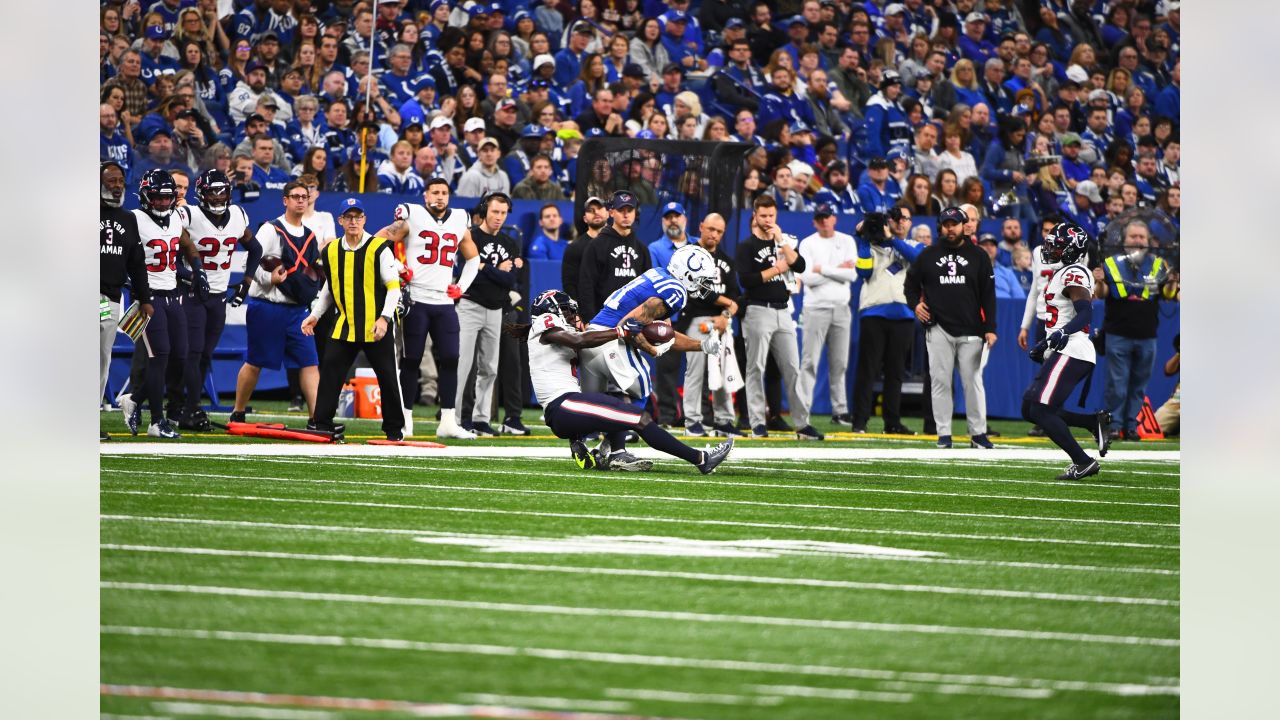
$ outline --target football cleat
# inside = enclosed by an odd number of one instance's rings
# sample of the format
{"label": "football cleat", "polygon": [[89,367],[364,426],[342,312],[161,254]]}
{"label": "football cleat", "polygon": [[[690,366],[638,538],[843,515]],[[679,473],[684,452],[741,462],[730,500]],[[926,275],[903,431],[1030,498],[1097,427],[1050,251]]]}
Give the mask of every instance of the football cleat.
{"label": "football cleat", "polygon": [[693,423],[685,427],[685,435],[693,437],[705,437],[709,434],[701,423]]}
{"label": "football cleat", "polygon": [[579,469],[586,470],[595,469],[599,464],[597,454],[589,448],[580,438],[571,442],[570,447],[572,456]]}
{"label": "football cleat", "polygon": [[141,417],[141,405],[134,400],[130,394],[124,394],[119,400],[125,423],[127,428],[133,436],[137,436],[140,427]]}
{"label": "football cleat", "polygon": [[769,435],[766,425],[760,424],[762,425],[756,425],[752,430],[752,437],[757,438],[767,438]]}
{"label": "football cleat", "polygon": [[994,447],[993,443],[989,440],[986,434],[978,434],[970,436],[970,445],[972,448],[993,449]]}
{"label": "football cleat", "polygon": [[211,423],[206,413],[202,410],[197,409],[188,416],[183,416],[178,425],[180,429],[202,432],[209,432],[213,430]]}
{"label": "football cleat", "polygon": [[739,437],[743,435],[743,432],[738,429],[731,423],[721,423],[713,425],[714,434],[718,436],[731,437]]}
{"label": "football cleat", "polygon": [[1099,457],[1105,457],[1109,450],[1112,440],[1108,428],[1111,422],[1111,414],[1105,410],[1101,410],[1096,413],[1096,418],[1097,428],[1095,434],[1095,438],[1098,444],[1099,452]]}
{"label": "football cleat", "polygon": [[522,436],[529,435],[530,431],[523,424],[521,420],[517,418],[506,418],[497,428],[498,433],[504,435]]}
{"label": "football cleat", "polygon": [[833,414],[831,417],[831,422],[836,425],[843,426],[848,426],[852,425],[852,418],[850,414],[846,413],[842,414]]}
{"label": "football cleat", "polygon": [[649,460],[636,457],[628,451],[623,450],[609,455],[608,456],[608,469],[614,470],[634,472],[650,470],[653,466],[653,462]]}
{"label": "football cleat", "polygon": [[147,432],[147,436],[164,439],[179,439],[181,436],[173,427],[169,420],[166,418],[150,425]]}
{"label": "football cleat", "polygon": [[940,449],[952,449],[952,436],[948,435],[939,435],[935,446]]}
{"label": "football cleat", "polygon": [[479,422],[477,423],[473,423],[469,429],[478,437],[495,437],[498,433],[488,422]]}
{"label": "football cleat", "polygon": [[1073,464],[1068,467],[1065,472],[1056,477],[1059,480],[1080,480],[1091,476],[1096,475],[1100,472],[1100,463],[1095,459],[1086,465]]}
{"label": "football cleat", "polygon": [[246,423],[246,411],[234,411],[228,415],[228,423]]}
{"label": "football cleat", "polygon": [[702,451],[703,459],[697,466],[702,474],[710,474],[727,458],[734,444],[734,440],[732,437],[712,448]]}
{"label": "football cleat", "polygon": [[825,434],[817,430],[810,425],[807,425],[795,432],[798,440],[820,441],[825,440]]}
{"label": "football cleat", "polygon": [[894,426],[888,426],[884,428],[884,433],[887,434],[896,435],[915,436],[917,433],[903,425],[896,425]]}
{"label": "football cleat", "polygon": [[766,426],[768,430],[777,431],[787,433],[794,432],[794,429],[786,423],[781,416],[777,415],[767,418]]}
{"label": "football cleat", "polygon": [[345,432],[345,424],[337,423],[332,423],[322,426],[313,420],[309,420],[306,426],[306,430],[328,432],[336,436],[342,436]]}

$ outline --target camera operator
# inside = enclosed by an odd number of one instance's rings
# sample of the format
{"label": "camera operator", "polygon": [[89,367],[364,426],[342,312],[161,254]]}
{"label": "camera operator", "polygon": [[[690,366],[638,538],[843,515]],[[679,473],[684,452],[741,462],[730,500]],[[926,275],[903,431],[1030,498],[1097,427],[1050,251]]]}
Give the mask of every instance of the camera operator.
{"label": "camera operator", "polygon": [[247,155],[237,155],[233,157],[230,178],[241,203],[256,201],[260,196],[260,186],[252,180],[253,170],[253,159]]}
{"label": "camera operator", "polygon": [[875,378],[883,371],[883,416],[885,433],[911,435],[917,434],[902,424],[900,413],[902,376],[914,337],[914,314],[906,299],[905,284],[908,269],[926,246],[908,238],[912,223],[910,210],[896,206],[888,214],[868,213],[857,227],[856,245],[857,249],[856,274],[863,282],[859,302],[860,341],[854,393],[853,432],[867,432],[867,424],[872,412]]}

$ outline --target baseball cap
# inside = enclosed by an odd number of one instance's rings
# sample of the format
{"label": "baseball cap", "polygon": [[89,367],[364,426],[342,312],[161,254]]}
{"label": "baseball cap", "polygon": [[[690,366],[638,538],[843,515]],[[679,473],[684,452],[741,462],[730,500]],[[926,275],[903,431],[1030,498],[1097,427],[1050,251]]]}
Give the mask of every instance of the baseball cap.
{"label": "baseball cap", "polygon": [[791,123],[789,129],[792,134],[813,132],[803,121],[798,120]]}
{"label": "baseball cap", "polygon": [[584,208],[592,204],[597,204],[603,207],[606,206],[606,202],[601,198],[597,196],[589,196],[584,203]]}
{"label": "baseball cap", "polygon": [[429,10],[433,12],[442,5],[448,5],[450,0],[431,0],[429,6]]}
{"label": "baseball cap", "polygon": [[987,233],[983,233],[979,236],[978,240],[978,244],[989,243],[998,245],[999,241],[995,235],[989,232]]}
{"label": "baseball cap", "polygon": [[443,127],[455,128],[453,121],[448,117],[443,115],[439,115],[430,122],[429,129],[434,130]]}
{"label": "baseball cap", "polygon": [[489,4],[488,10],[489,14],[501,14],[505,15],[506,11],[501,2],[496,2],[496,1]]}
{"label": "baseball cap", "polygon": [[611,195],[610,209],[620,209],[626,207],[636,208],[639,205],[635,195],[629,191],[623,190],[618,190]]}
{"label": "baseball cap", "polygon": [[172,138],[172,132],[166,125],[160,124],[150,131],[146,139],[148,143],[158,135],[162,134],[168,137]]}
{"label": "baseball cap", "polygon": [[678,63],[670,62],[663,68],[662,73],[665,74],[672,72],[679,72],[682,74],[686,73],[684,67]]}
{"label": "baseball cap", "polygon": [[516,109],[516,102],[510,98],[504,98],[495,105],[495,111],[510,109]]}
{"label": "baseball cap", "polygon": [[1104,100],[1108,99],[1108,94],[1106,90],[1098,88],[1092,91],[1088,95],[1088,102],[1092,102],[1099,99]]}
{"label": "baseball cap", "polygon": [[906,9],[904,5],[899,3],[892,3],[886,6],[883,13],[885,17],[906,13]]}
{"label": "baseball cap", "polygon": [[940,214],[938,220],[939,225],[949,222],[963,224],[968,222],[968,217],[966,213],[958,207],[953,206],[945,209]]}
{"label": "baseball cap", "polygon": [[734,17],[725,22],[724,29],[746,28],[746,24],[745,21],[738,17]]}
{"label": "baseball cap", "polygon": [[245,69],[245,75],[256,70],[263,70],[265,73],[266,67],[259,61],[256,60],[249,62]]}
{"label": "baseball cap", "polygon": [[688,23],[688,16],[686,12],[681,10],[670,10],[663,15],[666,23],[678,22]]}
{"label": "baseball cap", "polygon": [[964,19],[965,23],[976,22],[987,23],[987,17],[982,13],[974,11],[966,15]]}
{"label": "baseball cap", "polygon": [[830,203],[819,203],[814,210],[814,218],[818,218],[829,217],[835,215],[835,209]]}
{"label": "baseball cap", "polygon": [[275,110],[279,110],[279,106],[272,96],[268,95],[262,95],[256,105],[256,107],[263,108],[267,108]]}
{"label": "baseball cap", "polygon": [[1072,132],[1068,132],[1063,135],[1061,143],[1062,146],[1075,145],[1082,145],[1082,140],[1078,134]]}
{"label": "baseball cap", "polygon": [[623,77],[642,79],[646,77],[644,70],[640,65],[632,62],[626,63],[622,72]]}
{"label": "baseball cap", "polygon": [[1084,83],[1088,81],[1089,77],[1088,73],[1080,64],[1071,64],[1066,70],[1066,77],[1070,80],[1074,81],[1077,83]]}
{"label": "baseball cap", "polygon": [[807,27],[807,22],[802,15],[795,15],[787,19],[783,24],[787,30],[797,25],[803,25]]}
{"label": "baseball cap", "polygon": [[548,64],[555,65],[555,61],[553,56],[548,54],[540,54],[535,57],[533,63],[533,68],[535,71],[544,65]]}
{"label": "baseball cap", "polygon": [[251,123],[255,122],[259,122],[266,123],[267,121],[264,116],[260,114],[255,112],[248,116],[245,122],[246,126]]}
{"label": "baseball cap", "polygon": [[591,24],[588,22],[581,20],[573,24],[571,32],[577,34],[594,34],[594,30]]}
{"label": "baseball cap", "polygon": [[1082,195],[1088,198],[1091,202],[1098,203],[1102,203],[1103,199],[1097,184],[1089,180],[1078,182],[1075,189],[1075,194]]}
{"label": "baseball cap", "polygon": [[824,175],[828,175],[833,172],[849,173],[849,169],[847,163],[842,160],[835,160],[825,167]]}
{"label": "baseball cap", "polygon": [[901,85],[901,77],[898,72],[890,69],[886,69],[882,71],[879,87],[882,90],[891,85],[896,84]]}
{"label": "baseball cap", "polygon": [[663,206],[662,215],[664,217],[669,214],[674,213],[681,215],[686,215],[686,211],[680,203],[672,201]]}
{"label": "baseball cap", "polygon": [[360,199],[356,197],[350,197],[343,201],[341,211],[339,215],[341,216],[353,211],[358,211],[363,214],[365,211],[364,207]]}
{"label": "baseball cap", "polygon": [[496,148],[501,149],[500,145],[497,139],[491,136],[487,136],[480,141],[477,146],[478,151],[488,145],[492,145]]}
{"label": "baseball cap", "polygon": [[529,11],[524,8],[519,8],[512,13],[512,21],[516,23],[523,19],[532,17]]}
{"label": "baseball cap", "polygon": [[433,77],[428,74],[424,74],[417,79],[414,86],[414,92],[416,93],[428,87],[432,88],[436,88],[436,83]]}
{"label": "baseball cap", "polygon": [[813,167],[807,163],[801,160],[792,160],[788,165],[789,168],[794,176],[803,176],[812,177],[814,173]]}
{"label": "baseball cap", "polygon": [[541,138],[553,131],[535,123],[530,123],[524,127],[522,132],[521,137],[526,138]]}
{"label": "baseball cap", "polygon": [[169,35],[161,25],[157,25],[146,28],[145,35],[146,39],[159,40],[167,39]]}
{"label": "baseball cap", "polygon": [[887,159],[883,157],[873,157],[868,163],[868,168],[874,169],[879,168],[889,168],[889,163]]}
{"label": "baseball cap", "polygon": [[465,8],[469,16],[474,17],[488,14],[488,6],[483,3],[473,2]]}
{"label": "baseball cap", "polygon": [[464,125],[464,132],[480,131],[484,131],[486,127],[484,119],[479,117],[474,117],[467,120]]}
{"label": "baseball cap", "polygon": [[256,42],[259,43],[265,42],[269,40],[274,40],[279,43],[280,38],[277,32],[273,30],[268,30],[258,37]]}

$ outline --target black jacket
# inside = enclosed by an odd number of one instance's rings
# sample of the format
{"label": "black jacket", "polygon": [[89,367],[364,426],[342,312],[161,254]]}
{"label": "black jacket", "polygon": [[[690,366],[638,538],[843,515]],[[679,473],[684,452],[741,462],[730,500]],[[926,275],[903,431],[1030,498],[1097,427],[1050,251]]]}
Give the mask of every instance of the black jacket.
{"label": "black jacket", "polygon": [[121,302],[121,289],[127,281],[131,282],[132,298],[142,303],[149,303],[151,298],[146,267],[135,216],[129,211],[100,204],[100,294],[115,302]]}
{"label": "black jacket", "polygon": [[647,246],[632,232],[626,237],[620,236],[611,224],[600,232],[597,238],[588,245],[582,259],[578,281],[580,316],[588,323],[600,310],[603,302],[611,293],[651,268],[651,259]]}
{"label": "black jacket", "polygon": [[683,326],[686,330],[692,318],[718,315],[725,309],[715,303],[720,296],[724,296],[736,302],[739,290],[735,268],[734,260],[726,254],[722,245],[718,245],[716,249],[712,254],[718,274],[718,279],[713,285],[713,289],[717,294],[708,299],[698,299],[690,296],[685,307],[680,316]]}
{"label": "black jacket", "polygon": [[[777,261],[777,244],[770,240],[765,240],[752,236],[737,247],[735,268],[740,282],[749,303],[786,303],[789,299],[790,293],[785,284],[783,274],[766,281],[760,275]],[[796,274],[804,272],[806,265],[802,256],[797,256],[796,262],[789,269]]]}
{"label": "black jacket", "polygon": [[937,324],[952,336],[972,336],[995,332],[995,291],[994,272],[987,252],[966,240],[958,247],[948,247],[943,241],[924,249],[909,269],[905,282],[904,292],[908,304],[913,310],[923,297],[932,317],[931,324]]}
{"label": "black jacket", "polygon": [[564,255],[561,261],[561,282],[563,290],[576,300],[579,300],[579,274],[583,257],[588,246],[594,239],[584,231],[566,247]]}

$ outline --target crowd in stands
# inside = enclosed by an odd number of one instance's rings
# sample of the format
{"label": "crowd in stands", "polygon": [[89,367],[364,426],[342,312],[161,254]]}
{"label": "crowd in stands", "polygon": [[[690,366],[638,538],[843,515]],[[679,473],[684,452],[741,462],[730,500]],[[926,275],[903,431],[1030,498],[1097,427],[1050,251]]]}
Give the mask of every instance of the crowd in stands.
{"label": "crowd in stands", "polygon": [[[783,210],[811,210],[822,201],[853,215],[901,204],[921,216],[935,216],[945,206],[970,201],[986,216],[1015,217],[1028,228],[1048,216],[1069,217],[1094,232],[1134,206],[1157,208],[1177,224],[1179,213],[1180,8],[1177,0],[911,0],[889,3],[846,0],[496,0],[387,0],[374,6],[370,0],[108,0],[100,5],[101,157],[119,162],[134,182],[151,167],[197,173],[212,166],[227,172],[244,188],[278,188],[305,172],[316,175],[322,190],[380,192],[418,198],[426,178],[444,177],[457,195],[477,197],[496,189],[521,198],[552,200],[574,197],[580,142],[596,136],[740,141],[757,145],[743,187],[748,197],[772,193]],[[890,164],[885,183],[869,181],[869,162],[882,157]]]}

